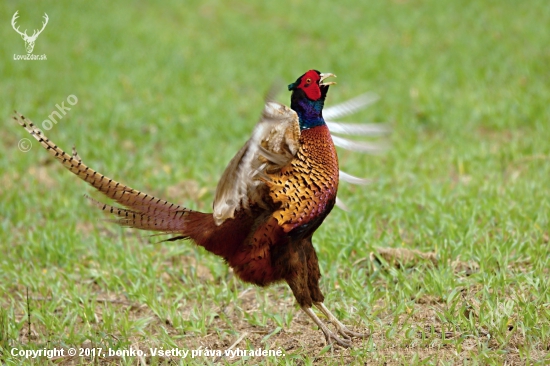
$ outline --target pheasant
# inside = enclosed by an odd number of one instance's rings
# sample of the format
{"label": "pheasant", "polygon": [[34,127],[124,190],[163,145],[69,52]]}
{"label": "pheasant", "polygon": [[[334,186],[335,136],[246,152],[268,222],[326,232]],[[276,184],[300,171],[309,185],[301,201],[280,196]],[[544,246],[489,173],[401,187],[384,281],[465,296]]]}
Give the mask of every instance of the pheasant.
{"label": "pheasant", "polygon": [[[266,101],[261,117],[253,131],[252,136],[229,163],[217,185],[212,214],[194,211],[152,196],[117,182],[93,170],[84,164],[74,149],[72,156],[65,152],[50,140],[24,116],[16,114],[13,118],[70,171],[122,206],[118,207],[87,198],[100,209],[118,217],[118,224],[134,228],[161,232],[174,235],[169,241],[188,239],[210,252],[223,258],[241,280],[260,286],[266,286],[279,281],[286,281],[301,308],[323,332],[327,343],[351,347],[351,337],[366,337],[347,328],[324,305],[324,297],[319,287],[320,272],[317,256],[312,243],[313,234],[330,212],[337,201],[339,177],[352,183],[362,183],[366,181],[339,171],[338,159],[329,126],[338,133],[367,134],[384,132],[383,128],[364,125],[327,123],[323,117],[324,102],[329,88],[335,82],[325,82],[326,78],[336,75],[310,70],[287,87],[292,92],[290,108],[270,100]],[[365,95],[325,111],[333,118],[351,113],[374,101],[373,96]],[[334,136],[334,142],[352,150],[366,151],[376,148],[370,145]],[[335,327],[337,333],[330,330],[311,309],[314,305]]]}

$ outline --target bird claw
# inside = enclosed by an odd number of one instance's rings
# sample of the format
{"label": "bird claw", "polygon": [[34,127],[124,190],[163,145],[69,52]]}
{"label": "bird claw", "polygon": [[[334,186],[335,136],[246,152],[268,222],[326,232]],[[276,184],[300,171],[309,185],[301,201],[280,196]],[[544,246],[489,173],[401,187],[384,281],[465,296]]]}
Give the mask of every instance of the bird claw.
{"label": "bird claw", "polygon": [[352,337],[357,338],[366,338],[370,335],[368,334],[367,334],[355,332],[342,325],[340,325],[334,324],[337,328],[338,333],[344,338],[351,341]]}
{"label": "bird claw", "polygon": [[350,348],[352,345],[352,338],[368,338],[369,334],[358,333],[351,330],[341,324],[333,323],[336,328],[339,335],[341,335],[341,338],[332,332],[329,331],[329,334],[324,333],[328,343],[330,344],[334,343],[331,341],[333,340],[339,345],[346,348]]}
{"label": "bird claw", "polygon": [[327,344],[331,344],[331,345],[335,343],[343,347],[348,348],[352,347],[352,337],[358,337],[363,338],[369,336],[359,333],[353,332],[347,328],[334,317],[322,303],[316,303],[315,305],[328,317],[330,322],[334,325],[338,333],[343,337],[340,337],[329,329],[313,312],[311,308],[306,307],[302,307],[303,311],[315,322],[324,333]]}
{"label": "bird claw", "polygon": [[323,303],[319,302],[314,304],[328,319],[335,327],[340,335],[346,339],[350,341],[352,337],[361,338],[368,338],[369,334],[358,333],[353,331],[349,329],[337,319]]}
{"label": "bird claw", "polygon": [[327,344],[334,344],[334,342],[341,346],[345,348],[350,348],[352,345],[351,340],[352,339],[348,337],[342,338],[338,337],[338,336],[329,330],[327,333],[325,330],[323,330]]}

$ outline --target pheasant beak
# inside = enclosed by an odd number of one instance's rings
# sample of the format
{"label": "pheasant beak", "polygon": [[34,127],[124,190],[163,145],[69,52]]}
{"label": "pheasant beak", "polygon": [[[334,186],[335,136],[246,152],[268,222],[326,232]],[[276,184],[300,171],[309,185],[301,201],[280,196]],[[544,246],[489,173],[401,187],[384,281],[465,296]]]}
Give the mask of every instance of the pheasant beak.
{"label": "pheasant beak", "polygon": [[331,77],[335,77],[337,76],[331,73],[321,73],[320,76],[320,86],[324,86],[335,85],[336,83],[337,82],[330,81],[325,83],[323,82],[326,78]]}

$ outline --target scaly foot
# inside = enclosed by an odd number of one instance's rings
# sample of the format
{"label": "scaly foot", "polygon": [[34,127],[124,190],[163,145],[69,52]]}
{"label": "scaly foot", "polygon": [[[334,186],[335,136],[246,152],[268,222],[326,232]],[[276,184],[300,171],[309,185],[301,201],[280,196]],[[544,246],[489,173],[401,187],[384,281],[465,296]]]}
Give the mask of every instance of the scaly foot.
{"label": "scaly foot", "polygon": [[314,304],[328,319],[335,327],[337,329],[338,333],[342,335],[346,340],[351,341],[351,337],[364,338],[368,337],[370,334],[366,334],[355,332],[349,329],[337,319],[323,303],[319,302]]}
{"label": "scaly foot", "polygon": [[351,338],[347,336],[343,339],[339,337],[326,326],[317,316],[312,310],[311,308],[303,306],[302,309],[319,327],[323,331],[326,340],[328,344],[333,344],[334,341],[339,345],[343,347],[348,348],[352,346],[351,342]]}

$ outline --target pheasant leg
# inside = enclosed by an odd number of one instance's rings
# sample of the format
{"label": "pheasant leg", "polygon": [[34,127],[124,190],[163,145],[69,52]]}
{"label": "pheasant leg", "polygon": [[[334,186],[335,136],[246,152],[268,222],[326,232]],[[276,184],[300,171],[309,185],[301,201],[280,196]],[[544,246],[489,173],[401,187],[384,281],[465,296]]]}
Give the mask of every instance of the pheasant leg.
{"label": "pheasant leg", "polygon": [[346,340],[350,341],[351,337],[364,338],[368,337],[369,334],[358,333],[353,331],[349,329],[336,318],[325,305],[321,302],[315,302],[314,304],[328,319],[335,327],[340,335],[342,335]]}
{"label": "pheasant leg", "polygon": [[329,345],[335,342],[340,346],[348,348],[352,346],[349,336],[345,339],[338,337],[338,335],[332,332],[317,316],[310,307],[303,306],[302,309],[319,327],[323,331],[326,340]]}

